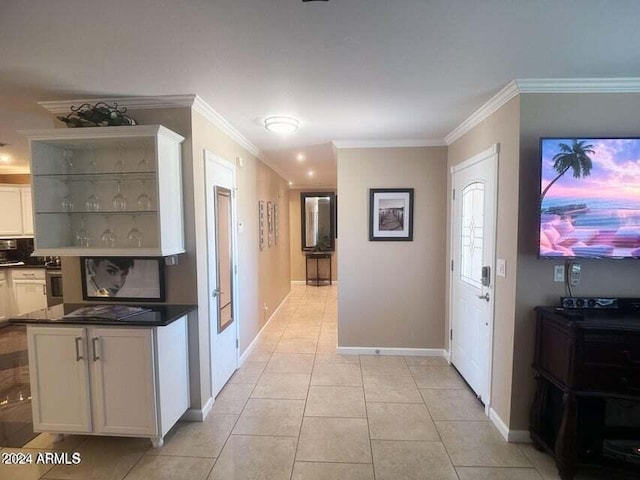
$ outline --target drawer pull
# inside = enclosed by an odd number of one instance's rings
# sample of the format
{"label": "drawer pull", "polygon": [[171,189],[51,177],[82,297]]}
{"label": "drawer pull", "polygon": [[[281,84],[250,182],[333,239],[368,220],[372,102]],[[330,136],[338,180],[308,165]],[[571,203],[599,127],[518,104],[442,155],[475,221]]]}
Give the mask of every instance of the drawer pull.
{"label": "drawer pull", "polygon": [[100,356],[98,354],[97,350],[99,343],[99,337],[94,337],[93,339],[92,337],[93,355],[93,361],[95,362],[100,359]]}
{"label": "drawer pull", "polygon": [[640,388],[631,387],[629,380],[625,377],[621,377],[623,378],[620,378],[620,381],[629,393],[636,394],[640,393]]}
{"label": "drawer pull", "polygon": [[629,351],[625,350],[626,351],[622,351],[623,356],[627,363],[634,366],[640,366],[640,361],[634,361]]}

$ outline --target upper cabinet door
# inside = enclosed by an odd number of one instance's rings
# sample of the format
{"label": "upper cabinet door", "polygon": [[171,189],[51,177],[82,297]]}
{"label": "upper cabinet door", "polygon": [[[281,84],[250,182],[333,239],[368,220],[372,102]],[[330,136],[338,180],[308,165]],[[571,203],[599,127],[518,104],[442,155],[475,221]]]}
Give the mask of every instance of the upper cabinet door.
{"label": "upper cabinet door", "polygon": [[35,251],[36,255],[77,256],[91,255],[102,256],[166,256],[185,252],[183,218],[181,150],[183,137],[159,124],[141,126],[56,129],[25,132],[31,141],[31,169],[34,197]]}
{"label": "upper cabinet door", "polygon": [[19,187],[9,186],[0,186],[0,236],[4,237],[23,236],[23,223],[21,201],[21,191]]}
{"label": "upper cabinet door", "polygon": [[27,236],[31,236],[34,234],[33,221],[32,193],[31,187],[21,187],[21,197],[22,215],[23,235]]}

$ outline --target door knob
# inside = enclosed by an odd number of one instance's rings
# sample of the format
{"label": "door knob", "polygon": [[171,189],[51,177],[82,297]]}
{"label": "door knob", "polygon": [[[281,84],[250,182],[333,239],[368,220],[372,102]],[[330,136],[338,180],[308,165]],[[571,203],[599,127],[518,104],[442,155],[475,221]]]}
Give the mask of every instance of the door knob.
{"label": "door knob", "polygon": [[219,289],[215,289],[212,293],[212,297],[215,298],[220,294],[220,290]]}
{"label": "door knob", "polygon": [[488,303],[490,300],[489,292],[484,295],[478,295],[476,296],[480,299],[483,299],[487,301]]}

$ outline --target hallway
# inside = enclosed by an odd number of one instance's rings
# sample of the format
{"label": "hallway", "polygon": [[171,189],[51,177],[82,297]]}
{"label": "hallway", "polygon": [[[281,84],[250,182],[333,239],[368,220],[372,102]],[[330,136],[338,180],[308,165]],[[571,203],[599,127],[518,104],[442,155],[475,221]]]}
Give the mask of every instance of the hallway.
{"label": "hallway", "polygon": [[413,479],[490,480],[537,480],[558,478],[551,460],[528,445],[507,444],[501,437],[456,371],[440,357],[352,356],[336,354],[337,322],[337,287],[309,287],[293,284],[290,296],[266,328],[249,357],[216,399],[212,412],[203,423],[179,422],[168,435],[162,448],[154,450],[146,439],[68,436],[60,443],[52,443],[52,435],[44,434],[31,441],[22,452],[61,450],[81,453],[82,463],[76,466],[0,466],[0,478],[23,478],[131,480],[154,479],[233,480],[237,479],[302,480],[307,479],[390,480]]}

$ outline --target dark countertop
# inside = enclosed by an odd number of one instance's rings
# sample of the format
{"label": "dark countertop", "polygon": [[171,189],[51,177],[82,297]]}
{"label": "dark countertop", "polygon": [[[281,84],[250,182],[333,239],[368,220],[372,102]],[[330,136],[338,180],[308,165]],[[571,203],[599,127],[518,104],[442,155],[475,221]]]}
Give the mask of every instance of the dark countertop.
{"label": "dark countertop", "polygon": [[117,305],[126,306],[142,307],[152,310],[119,320],[112,320],[100,318],[63,318],[63,316],[83,307],[94,306],[103,306],[111,304],[73,304],[65,303],[9,319],[9,324],[30,325],[67,325],[142,326],[149,327],[166,326],[197,308],[197,305],[170,305],[166,304],[160,305],[122,304],[118,303]]}
{"label": "dark countertop", "polygon": [[45,264],[36,264],[28,265],[30,264],[26,264],[22,265],[0,265],[0,270],[5,269],[42,269],[46,268]]}

